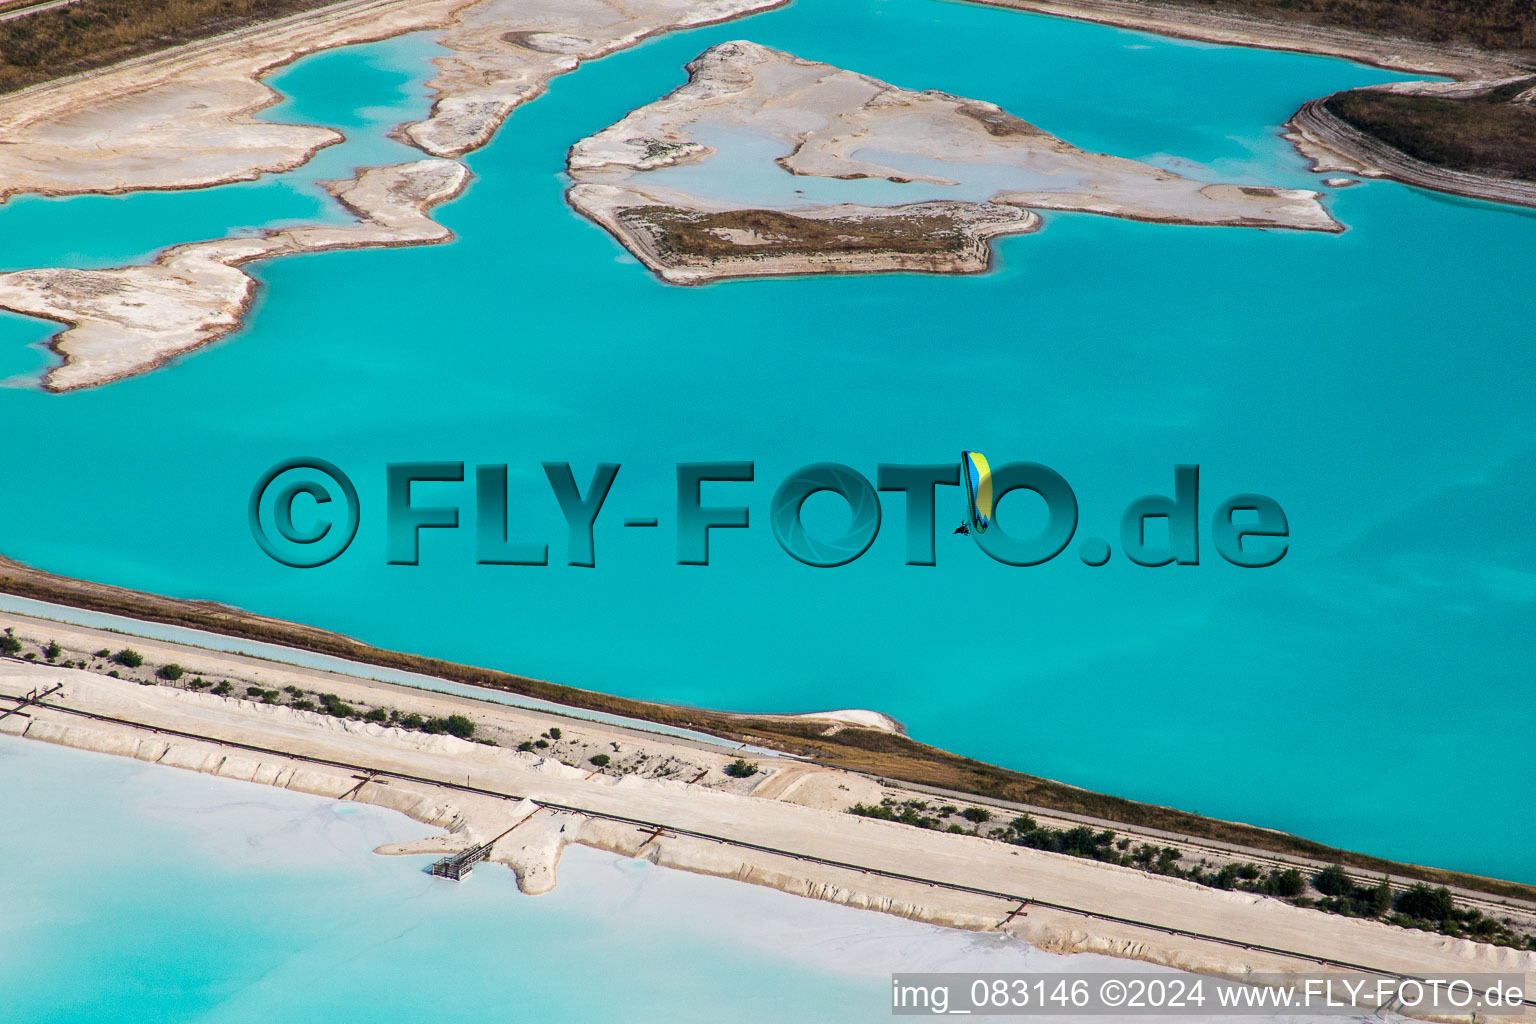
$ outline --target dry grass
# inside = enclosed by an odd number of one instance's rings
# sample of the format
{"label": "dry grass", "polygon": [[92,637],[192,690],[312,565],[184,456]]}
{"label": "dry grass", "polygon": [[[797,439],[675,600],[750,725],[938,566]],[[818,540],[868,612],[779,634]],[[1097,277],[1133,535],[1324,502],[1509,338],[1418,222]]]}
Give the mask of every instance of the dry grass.
{"label": "dry grass", "polygon": [[1275,21],[1298,22],[1323,28],[1342,28],[1384,36],[1403,37],[1434,43],[1463,43],[1490,50],[1536,53],[1536,5],[1529,0],[1159,0],[1164,4],[1208,10],[1234,12]]}
{"label": "dry grass", "polygon": [[0,23],[0,94],[263,22],[329,5],[337,0],[80,0],[76,3]]}
{"label": "dry grass", "polygon": [[704,213],[670,207],[646,206],[621,209],[617,214],[628,223],[645,228],[651,233],[658,251],[664,256],[703,259],[755,256],[814,255],[881,252],[958,254],[973,245],[954,219],[939,215],[896,215],[861,218],[809,218],[771,210],[744,210]]}
{"label": "dry grass", "polygon": [[1441,167],[1493,177],[1536,181],[1536,106],[1512,102],[1514,96],[1536,85],[1536,77],[1501,88],[1486,96],[1464,99],[1451,99],[1401,95],[1368,90],[1353,90],[1335,94],[1326,100],[1326,106],[1334,115],[1414,158]]}
{"label": "dry grass", "polygon": [[828,738],[825,723],[737,714],[633,700],[510,674],[378,648],[329,631],[255,615],[212,602],[185,601],[48,574],[0,557],[0,592],[81,608],[220,633],[511,692],[571,706],[700,731],[806,756],[826,765],[896,780],[1105,819],[1110,821],[1347,865],[1361,870],[1526,900],[1536,900],[1536,886],[1408,865],[1344,851],[1290,835],[1101,794],[976,761],[901,736],[873,730],[845,728]]}

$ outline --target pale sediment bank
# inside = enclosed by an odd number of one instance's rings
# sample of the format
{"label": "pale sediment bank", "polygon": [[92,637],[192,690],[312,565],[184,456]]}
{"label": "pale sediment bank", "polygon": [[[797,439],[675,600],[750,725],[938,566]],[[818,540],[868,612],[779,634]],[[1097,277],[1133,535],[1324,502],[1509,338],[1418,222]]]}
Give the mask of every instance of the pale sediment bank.
{"label": "pale sediment bank", "polygon": [[[675,284],[751,275],[911,269],[948,273],[984,270],[990,260],[989,237],[1035,230],[1041,222],[1034,210],[1074,211],[1163,223],[1342,231],[1311,191],[1196,181],[1140,162],[1084,151],[987,102],[937,92],[904,90],[869,77],[743,41],[716,45],[688,65],[689,83],[573,146],[568,159],[571,204],[607,228],[659,275]],[[794,197],[747,195],[722,199],[741,167],[705,140],[710,129],[746,132],[777,144],[776,167],[790,175],[830,179],[880,179],[899,184],[921,183],[923,201],[879,206],[817,203]],[[684,166],[697,172],[689,185],[679,186],[670,172]]]}
{"label": "pale sediment bank", "polygon": [[[1188,6],[1135,0],[968,0],[972,2],[1071,18],[1198,41],[1339,57],[1402,72],[1442,76],[1456,80],[1452,83],[1408,82],[1364,87],[1368,89],[1423,95],[1477,95],[1536,70],[1536,59],[1529,54],[1494,52],[1463,44],[1425,42],[1333,27],[1288,23],[1219,10],[1201,11]],[[1346,123],[1325,109],[1323,98],[1307,102],[1287,123],[1288,137],[1319,172],[1342,170],[1471,198],[1536,207],[1536,184],[1451,170],[1420,161]]]}
{"label": "pale sediment bank", "polygon": [[461,192],[468,179],[468,169],[456,161],[431,159],[368,170],[352,180],[326,183],[327,188],[358,217],[358,224],[304,227],[264,232],[261,236],[191,243],[167,249],[149,266],[104,270],[42,269],[0,274],[0,308],[57,321],[69,326],[49,342],[63,362],[45,376],[44,386],[56,392],[88,387],[146,371],[182,353],[214,341],[238,327],[255,291],[255,281],[240,268],[243,264],[279,256],[336,249],[430,244],[447,240],[452,234],[427,215],[431,207]]}
{"label": "pale sediment bank", "polygon": [[540,95],[553,77],[574,70],[582,62],[614,53],[660,33],[722,22],[783,5],[789,0],[639,0],[622,4],[615,0],[484,0],[461,9],[440,41],[455,53],[436,62],[441,71],[428,83],[438,94],[429,119],[403,127],[401,136],[432,155],[457,156],[484,144],[516,106]]}
{"label": "pale sediment bank", "polygon": [[[342,137],[331,129],[256,121],[252,115],[281,98],[260,79],[270,70],[306,53],[436,27],[453,55],[439,58],[432,114],[397,131],[401,139],[436,156],[460,156],[486,143],[515,106],[541,94],[550,78],[661,32],[722,21],[779,5],[786,0],[597,0],[575,5],[558,0],[369,0],[325,8],[0,97],[0,182],[0,199],[23,192],[59,195],[205,187],[295,168]],[[49,343],[64,363],[47,373],[43,385],[54,392],[89,387],[141,372],[223,336],[238,326],[252,297],[253,281],[236,267],[252,260],[330,249],[429,243],[450,237],[424,217],[426,209],[464,187],[469,173],[458,161],[439,160],[364,171],[331,190],[361,218],[356,229],[313,227],[268,232],[260,238],[188,243],[166,250],[149,266],[96,271],[45,269],[20,271],[0,278],[0,307],[71,325]],[[403,204],[387,193],[456,174],[453,190],[407,200],[418,215],[391,221]]]}
{"label": "pale sediment bank", "polygon": [[258,121],[252,115],[282,99],[260,79],[271,70],[302,55],[347,44],[382,39],[443,24],[467,0],[359,0],[309,12],[0,96],[0,200],[19,193],[63,195],[194,188],[251,179],[301,166],[317,149],[340,142],[343,136],[328,128]]}
{"label": "pale sediment bank", "polygon": [[[451,834],[384,848],[380,852],[447,852],[497,839],[491,858],[512,866],[526,892],[546,892],[556,884],[560,850],[574,842],[685,869],[948,926],[1012,934],[1050,952],[1092,951],[1192,970],[1241,976],[1249,971],[1315,970],[1317,958],[1403,973],[1502,971],[1536,973],[1536,954],[1313,912],[1252,893],[1217,890],[1128,868],[843,813],[850,803],[904,795],[867,778],[816,765],[770,761],[748,779],[724,771],[733,756],[662,737],[639,737],[598,724],[565,720],[557,733],[545,715],[430,693],[384,692],[366,679],[338,680],[292,666],[266,666],[262,684],[325,688],[346,702],[382,701],[403,712],[425,715],[470,714],[492,746],[292,708],[8,659],[0,664],[0,692],[13,697],[62,682],[63,691],[0,722],[0,732],[327,796],[380,803]],[[217,674],[227,656],[187,649],[178,654],[188,672]],[[543,749],[512,750],[517,736],[550,736]],[[1002,893],[1037,902],[1019,912]],[[591,751],[604,751],[611,763],[596,768]]]}
{"label": "pale sediment bank", "polygon": [[[1475,199],[1536,208],[1536,182],[1467,173],[1429,164],[1363,132],[1328,110],[1325,99],[1309,101],[1287,122],[1288,138],[1311,163],[1315,172],[1345,172],[1371,178],[1389,178],[1406,184]],[[1414,82],[1368,87],[1368,91],[1381,91],[1412,95],[1462,97],[1487,93],[1509,82],[1505,80],[1450,83]]]}
{"label": "pale sediment bank", "polygon": [[1469,45],[1441,44],[1381,35],[1339,27],[1323,27],[1246,15],[1228,10],[1201,10],[1185,4],[1160,3],[1155,0],[966,0],[970,2],[1074,19],[1202,42],[1331,56],[1403,72],[1461,78],[1504,77],[1527,65],[1529,56],[1491,52]]}

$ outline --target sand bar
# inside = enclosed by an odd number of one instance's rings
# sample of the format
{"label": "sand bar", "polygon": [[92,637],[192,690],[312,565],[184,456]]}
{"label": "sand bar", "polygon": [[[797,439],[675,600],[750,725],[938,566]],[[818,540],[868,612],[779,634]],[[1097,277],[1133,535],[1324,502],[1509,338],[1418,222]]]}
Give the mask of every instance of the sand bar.
{"label": "sand bar", "polygon": [[[904,90],[869,77],[741,40],[715,46],[688,65],[688,84],[572,147],[568,160],[571,204],[610,230],[664,280],[686,284],[737,276],[906,269],[951,273],[985,270],[990,258],[987,238],[1038,229],[1037,210],[1074,211],[1163,223],[1342,231],[1312,191],[1198,181],[1136,161],[1083,151],[990,103],[937,92]],[[915,201],[886,204],[819,202],[805,195],[808,179],[883,182],[907,187]],[[745,157],[726,154],[716,139],[746,135]],[[743,161],[770,165],[766,177]]]}

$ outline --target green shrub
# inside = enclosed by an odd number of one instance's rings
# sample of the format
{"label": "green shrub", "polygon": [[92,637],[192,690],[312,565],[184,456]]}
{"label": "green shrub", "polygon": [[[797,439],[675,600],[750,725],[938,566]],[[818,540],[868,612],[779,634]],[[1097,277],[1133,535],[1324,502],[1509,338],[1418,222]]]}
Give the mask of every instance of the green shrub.
{"label": "green shrub", "polygon": [[4,635],[0,635],[0,651],[9,656],[15,656],[22,648],[22,642],[11,633],[8,630]]}
{"label": "green shrub", "polygon": [[1299,897],[1305,891],[1305,878],[1297,868],[1288,868],[1283,870],[1276,870],[1272,869],[1266,880],[1268,891],[1273,895],[1288,898]]}
{"label": "green shrub", "polygon": [[519,743],[516,749],[522,752],[532,752],[535,748],[533,741],[524,741]]}
{"label": "green shrub", "polygon": [[50,640],[44,648],[44,655],[49,662],[53,662],[57,660],[62,653],[62,648],[56,641]]}
{"label": "green shrub", "polygon": [[212,688],[211,693],[221,696],[228,696],[233,690],[233,685],[227,680],[223,680],[216,686]]}
{"label": "green shrub", "polygon": [[538,749],[547,749],[549,746],[549,742],[543,739],[539,739],[535,741],[534,746]]}
{"label": "green shrub", "polygon": [[172,663],[161,667],[156,674],[159,678],[173,682],[179,680],[184,674],[182,667],[177,664]]}
{"label": "green shrub", "polygon": [[111,655],[110,649],[104,648],[94,652],[94,658],[101,659],[109,658]]}
{"label": "green shrub", "polygon": [[599,753],[589,758],[590,763],[600,768],[607,766],[610,762],[610,757],[606,754]]}
{"label": "green shrub", "polygon": [[1393,902],[1393,895],[1389,878],[1383,876],[1379,883],[1367,893],[1364,902],[1364,908],[1370,916],[1380,916],[1392,910]]}
{"label": "green shrub", "polygon": [[970,807],[961,812],[961,816],[967,820],[979,825],[991,820],[992,816],[990,812],[980,807]]}
{"label": "green shrub", "polygon": [[745,778],[757,774],[760,770],[757,764],[749,762],[742,758],[738,759],[725,766],[724,771],[727,775],[736,778]]}
{"label": "green shrub", "polygon": [[414,713],[410,713],[401,718],[400,723],[401,727],[408,730],[421,730],[425,724],[425,720],[421,715]]}
{"label": "green shrub", "polygon": [[1027,833],[1035,830],[1037,826],[1036,820],[1032,816],[1026,815],[1021,815],[1010,822],[1009,827],[1014,831],[1020,833]]}
{"label": "green shrub", "polygon": [[966,834],[966,830],[958,824],[950,824],[947,828],[945,832],[957,834]]}
{"label": "green shrub", "polygon": [[378,723],[382,723],[388,720],[388,711],[383,708],[375,708],[367,713],[363,718],[367,721]]}
{"label": "green shrub", "polygon": [[319,694],[318,697],[323,710],[328,714],[340,718],[349,718],[356,717],[357,713],[353,707],[340,700],[336,694]]}
{"label": "green shrub", "polygon": [[[446,731],[453,736],[463,739],[470,739],[474,735],[476,727],[473,721],[464,715],[455,714],[448,717],[445,723]],[[551,730],[552,734],[558,730]]]}
{"label": "green shrub", "polygon": [[142,666],[143,662],[143,658],[141,654],[129,648],[125,648],[120,650],[113,656],[116,663],[128,668],[137,668]]}
{"label": "green shrub", "polygon": [[1322,870],[1314,879],[1314,885],[1322,895],[1339,897],[1351,895],[1355,886],[1344,868],[1337,863]]}
{"label": "green shrub", "polygon": [[563,734],[559,727],[551,727],[548,731],[548,735],[550,739],[557,741],[561,739]]}
{"label": "green shrub", "polygon": [[112,678],[121,678],[120,674],[116,669],[108,671],[107,675]]}
{"label": "green shrub", "polygon": [[314,711],[316,708],[316,703],[307,699],[299,699],[293,701],[290,706],[296,710],[307,711]]}
{"label": "green shrub", "polygon": [[1416,883],[1397,898],[1397,910],[1411,918],[1433,921],[1443,921],[1451,916],[1454,909],[1454,903],[1449,890],[1442,886],[1433,889],[1422,883]]}

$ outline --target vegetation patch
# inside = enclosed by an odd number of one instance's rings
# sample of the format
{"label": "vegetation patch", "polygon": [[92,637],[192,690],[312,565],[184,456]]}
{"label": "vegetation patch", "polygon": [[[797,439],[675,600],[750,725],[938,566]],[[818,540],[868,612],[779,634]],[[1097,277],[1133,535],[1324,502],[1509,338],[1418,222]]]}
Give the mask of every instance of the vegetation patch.
{"label": "vegetation patch", "polygon": [[1536,51],[1536,8],[1527,0],[1308,0],[1165,0],[1169,5],[1225,13],[1234,13],[1273,21],[1297,23],[1324,28],[1345,29],[1386,36],[1400,36],[1431,43],[1467,43],[1486,49],[1514,51]]}
{"label": "vegetation patch", "polygon": [[1514,102],[1515,96],[1536,86],[1536,76],[1496,89],[1486,95],[1460,99],[1395,94],[1373,90],[1350,90],[1331,95],[1324,104],[1330,112],[1363,132],[1423,162],[1453,170],[1500,178],[1536,181],[1536,105]]}
{"label": "vegetation patch", "polygon": [[67,5],[0,22],[0,93],[13,91],[50,80],[110,65],[127,59],[325,6],[336,0],[78,0]]}
{"label": "vegetation patch", "polygon": [[617,213],[624,222],[647,229],[662,257],[708,259],[748,256],[798,256],[881,252],[959,254],[974,244],[957,218],[940,214],[894,214],[865,217],[808,218],[780,211],[755,209],[717,212],[697,212],[673,207],[646,206],[625,208]]}
{"label": "vegetation patch", "polygon": [[[1082,825],[1061,829],[1040,825],[1032,816],[1022,815],[986,833],[987,838],[1015,845],[1139,869],[1154,874],[1188,880],[1212,888],[1250,892],[1281,898],[1293,904],[1343,916],[1376,919],[1392,924],[1514,948],[1536,949],[1536,933],[1518,932],[1512,918],[1492,918],[1474,907],[1460,906],[1446,887],[1415,883],[1397,894],[1385,874],[1375,883],[1359,886],[1341,864],[1330,865],[1313,876],[1310,883],[1320,898],[1307,896],[1308,880],[1299,868],[1240,863],[1183,865],[1183,853],[1173,846],[1156,846],[1118,837],[1114,831]],[[980,835],[979,828],[993,818],[985,808],[932,807],[926,800],[886,798],[878,804],[855,803],[848,811],[852,814],[945,832]],[[956,815],[973,824],[972,830],[944,819]]]}

